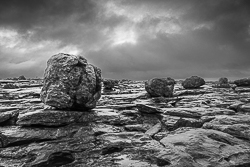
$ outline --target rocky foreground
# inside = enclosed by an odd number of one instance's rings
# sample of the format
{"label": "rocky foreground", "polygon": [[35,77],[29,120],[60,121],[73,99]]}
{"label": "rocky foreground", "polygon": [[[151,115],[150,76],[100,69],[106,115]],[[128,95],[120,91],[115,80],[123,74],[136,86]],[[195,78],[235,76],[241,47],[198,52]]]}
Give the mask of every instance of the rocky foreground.
{"label": "rocky foreground", "polygon": [[57,110],[42,103],[40,97],[41,85],[32,80],[25,86],[13,89],[0,88],[0,166],[7,167],[17,166],[30,167],[58,166],[69,167],[128,167],[155,167],[159,166],[174,167],[250,167],[250,88],[245,87],[227,88],[214,88],[212,82],[208,82],[199,89],[184,89],[179,82],[175,85],[173,97],[159,97],[149,98],[145,90],[144,82],[123,80],[118,83],[114,89],[103,91],[102,95],[95,108],[87,112]]}

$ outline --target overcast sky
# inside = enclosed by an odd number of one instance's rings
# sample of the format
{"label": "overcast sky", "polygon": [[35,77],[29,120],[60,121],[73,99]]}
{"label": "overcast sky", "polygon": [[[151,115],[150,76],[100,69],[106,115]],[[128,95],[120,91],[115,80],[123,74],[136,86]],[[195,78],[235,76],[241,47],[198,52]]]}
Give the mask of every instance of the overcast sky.
{"label": "overcast sky", "polygon": [[149,79],[153,77],[162,77],[185,78],[195,74],[205,78],[230,77],[250,77],[250,0],[0,0],[0,78],[24,76],[29,77],[42,77],[45,69],[47,60],[53,55],[59,53],[81,54],[91,63],[101,68],[103,77],[120,79],[127,78],[136,80]]}

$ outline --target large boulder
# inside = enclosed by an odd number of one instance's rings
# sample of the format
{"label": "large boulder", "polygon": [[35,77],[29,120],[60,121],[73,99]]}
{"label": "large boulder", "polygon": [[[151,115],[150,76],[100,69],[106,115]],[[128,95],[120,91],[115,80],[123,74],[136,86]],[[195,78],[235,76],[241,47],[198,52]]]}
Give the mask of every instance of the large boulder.
{"label": "large boulder", "polygon": [[90,64],[88,64],[86,59],[80,56],[73,55],[60,53],[53,56],[48,60],[47,65],[44,76],[44,82],[43,87],[41,91],[41,100],[46,104],[55,107],[59,109],[73,109],[80,110],[91,109],[95,107],[97,102],[101,95],[101,70],[98,68]]}
{"label": "large boulder", "polygon": [[234,83],[235,84],[238,86],[250,86],[250,78],[242,78],[244,79],[235,80]]}
{"label": "large boulder", "polygon": [[154,78],[149,80],[145,82],[145,88],[148,93],[151,97],[161,97],[159,96],[165,97],[169,97],[173,96],[173,92],[174,86],[176,83],[174,79],[167,77],[169,78]]}
{"label": "large boulder", "polygon": [[205,80],[202,78],[198,76],[192,76],[186,79],[182,82],[182,86],[186,89],[196,89],[205,84]]}

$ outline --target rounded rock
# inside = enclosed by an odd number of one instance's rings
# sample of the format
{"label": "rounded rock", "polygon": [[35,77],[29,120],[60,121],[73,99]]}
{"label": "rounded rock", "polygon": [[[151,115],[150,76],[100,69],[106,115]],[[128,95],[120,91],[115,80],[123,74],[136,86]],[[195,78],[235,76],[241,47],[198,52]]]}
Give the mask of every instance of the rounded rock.
{"label": "rounded rock", "polygon": [[117,84],[118,86],[119,81],[118,80],[106,79],[103,81],[104,89],[107,90],[112,90]]}
{"label": "rounded rock", "polygon": [[198,76],[192,76],[186,79],[182,82],[182,86],[186,89],[196,89],[205,84],[205,80],[202,78]]}
{"label": "rounded rock", "polygon": [[250,86],[250,78],[244,78],[242,79],[236,80],[235,79],[234,84],[238,86],[244,86],[242,87],[246,86]]}
{"label": "rounded rock", "polygon": [[174,86],[176,83],[174,79],[167,77],[169,78],[154,78],[149,80],[145,82],[145,88],[148,93],[151,97],[161,97],[159,96],[166,97],[172,97],[173,95]]}
{"label": "rounded rock", "polygon": [[213,87],[218,88],[230,88],[230,84],[228,83],[228,79],[224,77],[220,78],[218,82],[214,85],[213,86]]}
{"label": "rounded rock", "polygon": [[45,70],[43,87],[41,91],[41,101],[48,105],[55,107],[59,109],[67,109],[82,110],[95,108],[96,103],[99,99],[101,95],[101,70],[93,65],[87,63],[87,61],[84,57],[68,54],[60,53],[53,56],[49,59],[47,63],[47,67]]}

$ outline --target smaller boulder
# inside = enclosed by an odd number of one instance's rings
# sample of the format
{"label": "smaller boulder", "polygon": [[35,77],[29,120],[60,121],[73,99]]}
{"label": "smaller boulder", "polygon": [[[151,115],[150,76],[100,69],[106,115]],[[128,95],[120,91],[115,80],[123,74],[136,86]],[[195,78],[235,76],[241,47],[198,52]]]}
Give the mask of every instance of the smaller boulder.
{"label": "smaller boulder", "polygon": [[118,86],[119,81],[118,80],[106,79],[104,80],[103,81],[103,85],[105,90],[112,90],[117,84]]}
{"label": "smaller boulder", "polygon": [[218,88],[230,88],[230,84],[228,83],[228,79],[224,77],[222,77],[222,79],[221,77],[217,83],[213,85],[213,87]]}
{"label": "smaller boulder", "polygon": [[235,80],[234,83],[235,85],[240,86],[250,86],[250,78],[242,78],[244,79]]}
{"label": "smaller boulder", "polygon": [[174,79],[167,77],[169,78],[154,78],[149,80],[145,82],[145,88],[148,93],[151,97],[172,97],[173,95],[174,86],[176,83]]}
{"label": "smaller boulder", "polygon": [[25,76],[21,75],[23,76],[19,76],[18,79],[19,80],[26,80]]}
{"label": "smaller boulder", "polygon": [[205,80],[202,78],[198,76],[192,76],[186,79],[182,82],[182,86],[186,89],[196,89],[205,84]]}

